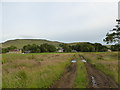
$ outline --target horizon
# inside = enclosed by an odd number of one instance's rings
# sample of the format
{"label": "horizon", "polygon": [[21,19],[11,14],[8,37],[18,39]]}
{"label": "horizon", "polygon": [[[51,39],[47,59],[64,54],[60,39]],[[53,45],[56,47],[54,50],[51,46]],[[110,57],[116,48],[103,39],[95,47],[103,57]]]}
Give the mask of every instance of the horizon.
{"label": "horizon", "polygon": [[73,2],[2,2],[2,26],[3,24],[2,31],[2,40],[0,40],[0,43],[8,40],[17,39],[44,39],[52,41],[65,42],[63,43],[80,42],[84,42],[97,43],[95,42],[108,45],[102,41],[105,37],[107,32],[115,26],[116,24],[115,20],[117,19],[117,2],[100,2],[102,3],[96,2],[77,2],[79,3]]}
{"label": "horizon", "polygon": [[[10,39],[12,40],[7,40],[3,42],[0,42],[0,44],[4,43],[8,41],[21,40],[44,40],[53,42],[66,43],[66,44],[73,43],[81,43],[81,42],[85,43],[83,42],[88,43],[84,41],[79,41],[67,42],[58,41],[45,39]],[[105,44],[99,43],[103,45],[114,45],[112,43],[110,44]],[[98,43],[100,42],[87,42],[90,43],[94,43],[92,44],[97,43]]]}

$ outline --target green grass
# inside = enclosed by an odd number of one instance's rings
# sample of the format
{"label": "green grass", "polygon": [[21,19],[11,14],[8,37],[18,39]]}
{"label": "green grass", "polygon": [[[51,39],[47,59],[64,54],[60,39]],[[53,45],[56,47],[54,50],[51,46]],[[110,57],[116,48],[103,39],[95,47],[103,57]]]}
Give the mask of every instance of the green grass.
{"label": "green grass", "polygon": [[31,69],[31,71],[23,70],[21,70],[17,72],[13,73],[3,76],[3,88],[18,88],[16,87],[21,88],[46,88],[53,84],[55,80],[56,80],[60,77],[63,72],[65,67],[66,67],[67,63],[63,62],[65,63],[60,63],[55,65],[49,66],[42,68],[39,67],[35,69]]}
{"label": "green grass", "polygon": [[54,82],[60,78],[64,71],[67,66],[70,65],[70,60],[76,58],[78,63],[77,64],[77,71],[74,83],[74,87],[77,88],[86,88],[86,87],[88,83],[87,72],[83,62],[82,63],[78,55],[79,54],[85,57],[85,58],[88,62],[92,64],[98,69],[105,73],[107,75],[114,79],[116,82],[120,84],[118,81],[118,62],[117,64],[118,58],[118,53],[116,52],[82,52],[75,55],[75,53],[40,53],[22,54],[4,54],[2,55],[3,71],[3,78],[2,76],[3,84],[3,88],[46,88],[51,86]]}
{"label": "green grass", "polygon": [[75,88],[86,88],[88,84],[87,72],[85,66],[83,62],[82,63],[79,56],[77,56],[77,71],[74,85]]}
{"label": "green grass", "polygon": [[18,48],[22,48],[24,45],[31,44],[35,44],[40,45],[44,43],[53,44],[51,45],[59,46],[60,42],[55,41],[51,41],[42,39],[18,39],[14,40],[10,40],[3,43],[2,46],[2,47],[6,48],[4,47],[15,46]]}
{"label": "green grass", "polygon": [[51,55],[62,54],[76,54],[74,53],[56,53],[52,52],[54,53],[36,53],[22,54],[2,54],[2,58],[3,57],[1,61],[2,61],[3,64],[7,62],[11,62],[18,59],[22,60],[29,59],[29,60],[33,59],[37,60],[41,60],[43,58],[39,58],[38,56],[43,55],[43,57],[51,54]]}
{"label": "green grass", "polygon": [[117,82],[120,86],[120,82],[118,80],[118,52],[94,52],[90,53],[79,53],[84,56],[87,61],[92,64],[98,69],[103,72],[107,75],[111,77],[112,79],[116,81],[116,84]]}
{"label": "green grass", "polygon": [[[58,56],[57,56],[58,54],[4,54],[2,59],[6,61],[3,64],[3,78],[2,76],[3,84],[2,88],[47,88],[51,86],[54,82],[60,78],[63,73],[65,69],[70,63],[71,58],[73,58],[73,54],[61,54]],[[40,61],[41,63],[37,62]],[[56,59],[57,57],[57,61]],[[42,62],[41,60],[42,58]]]}
{"label": "green grass", "polygon": [[[23,46],[30,44],[33,44],[40,45],[44,43],[52,44],[53,45],[59,47],[59,43],[60,44],[64,42],[52,41],[41,39],[16,39],[14,40],[9,40],[3,43],[2,42],[2,47],[5,48],[11,46],[15,46],[20,49],[24,47]],[[68,43],[66,44],[73,45],[74,45],[78,43],[87,43],[85,42],[78,42],[74,43]],[[0,46],[1,48],[1,44],[0,42]]]}

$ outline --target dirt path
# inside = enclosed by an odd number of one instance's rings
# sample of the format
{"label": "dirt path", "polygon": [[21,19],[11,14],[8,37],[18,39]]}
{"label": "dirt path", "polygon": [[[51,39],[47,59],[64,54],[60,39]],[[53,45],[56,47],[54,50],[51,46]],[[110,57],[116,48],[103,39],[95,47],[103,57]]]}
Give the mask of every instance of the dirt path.
{"label": "dirt path", "polygon": [[118,86],[115,82],[114,80],[113,80],[102,72],[93,67],[91,64],[87,63],[85,63],[86,68],[88,73],[89,80],[89,84],[88,88],[118,88]]}
{"label": "dirt path", "polygon": [[66,69],[65,73],[63,75],[60,80],[55,83],[51,88],[72,88],[73,86],[76,74],[76,71],[77,63],[71,63],[71,65],[67,68]]}

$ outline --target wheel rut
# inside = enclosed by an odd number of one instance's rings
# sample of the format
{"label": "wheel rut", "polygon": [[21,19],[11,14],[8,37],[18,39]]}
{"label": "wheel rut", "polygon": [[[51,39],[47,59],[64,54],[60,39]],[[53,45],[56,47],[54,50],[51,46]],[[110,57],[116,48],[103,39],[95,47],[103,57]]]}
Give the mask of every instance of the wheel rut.
{"label": "wheel rut", "polygon": [[[84,62],[86,67],[87,73],[88,73],[89,83],[88,88],[118,88],[118,86],[114,80],[102,72],[97,69],[92,65],[86,62]],[[83,60],[86,60],[81,56],[79,57]]]}
{"label": "wheel rut", "polygon": [[63,75],[61,78],[59,78],[61,79],[56,82],[55,83],[51,88],[73,88],[73,86],[76,74],[77,63],[71,63],[71,65],[67,67]]}

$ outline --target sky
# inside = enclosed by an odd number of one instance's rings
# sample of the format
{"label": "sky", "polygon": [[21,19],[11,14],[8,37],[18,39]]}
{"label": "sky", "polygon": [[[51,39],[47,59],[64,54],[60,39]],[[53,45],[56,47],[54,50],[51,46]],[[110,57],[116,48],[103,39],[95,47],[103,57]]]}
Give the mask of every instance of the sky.
{"label": "sky", "polygon": [[53,41],[65,42],[69,43],[74,42],[89,42],[93,43],[98,42],[104,44],[103,40],[105,37],[106,33],[116,25],[116,20],[118,17],[118,3],[116,2],[86,2],[75,2],[26,2],[14,2],[14,0],[13,1],[13,2],[4,1],[0,6],[3,5],[0,9],[1,11],[2,9],[2,22],[0,22],[2,26],[2,31],[0,31],[2,34],[2,38],[0,42],[2,42],[13,39],[45,39]]}

